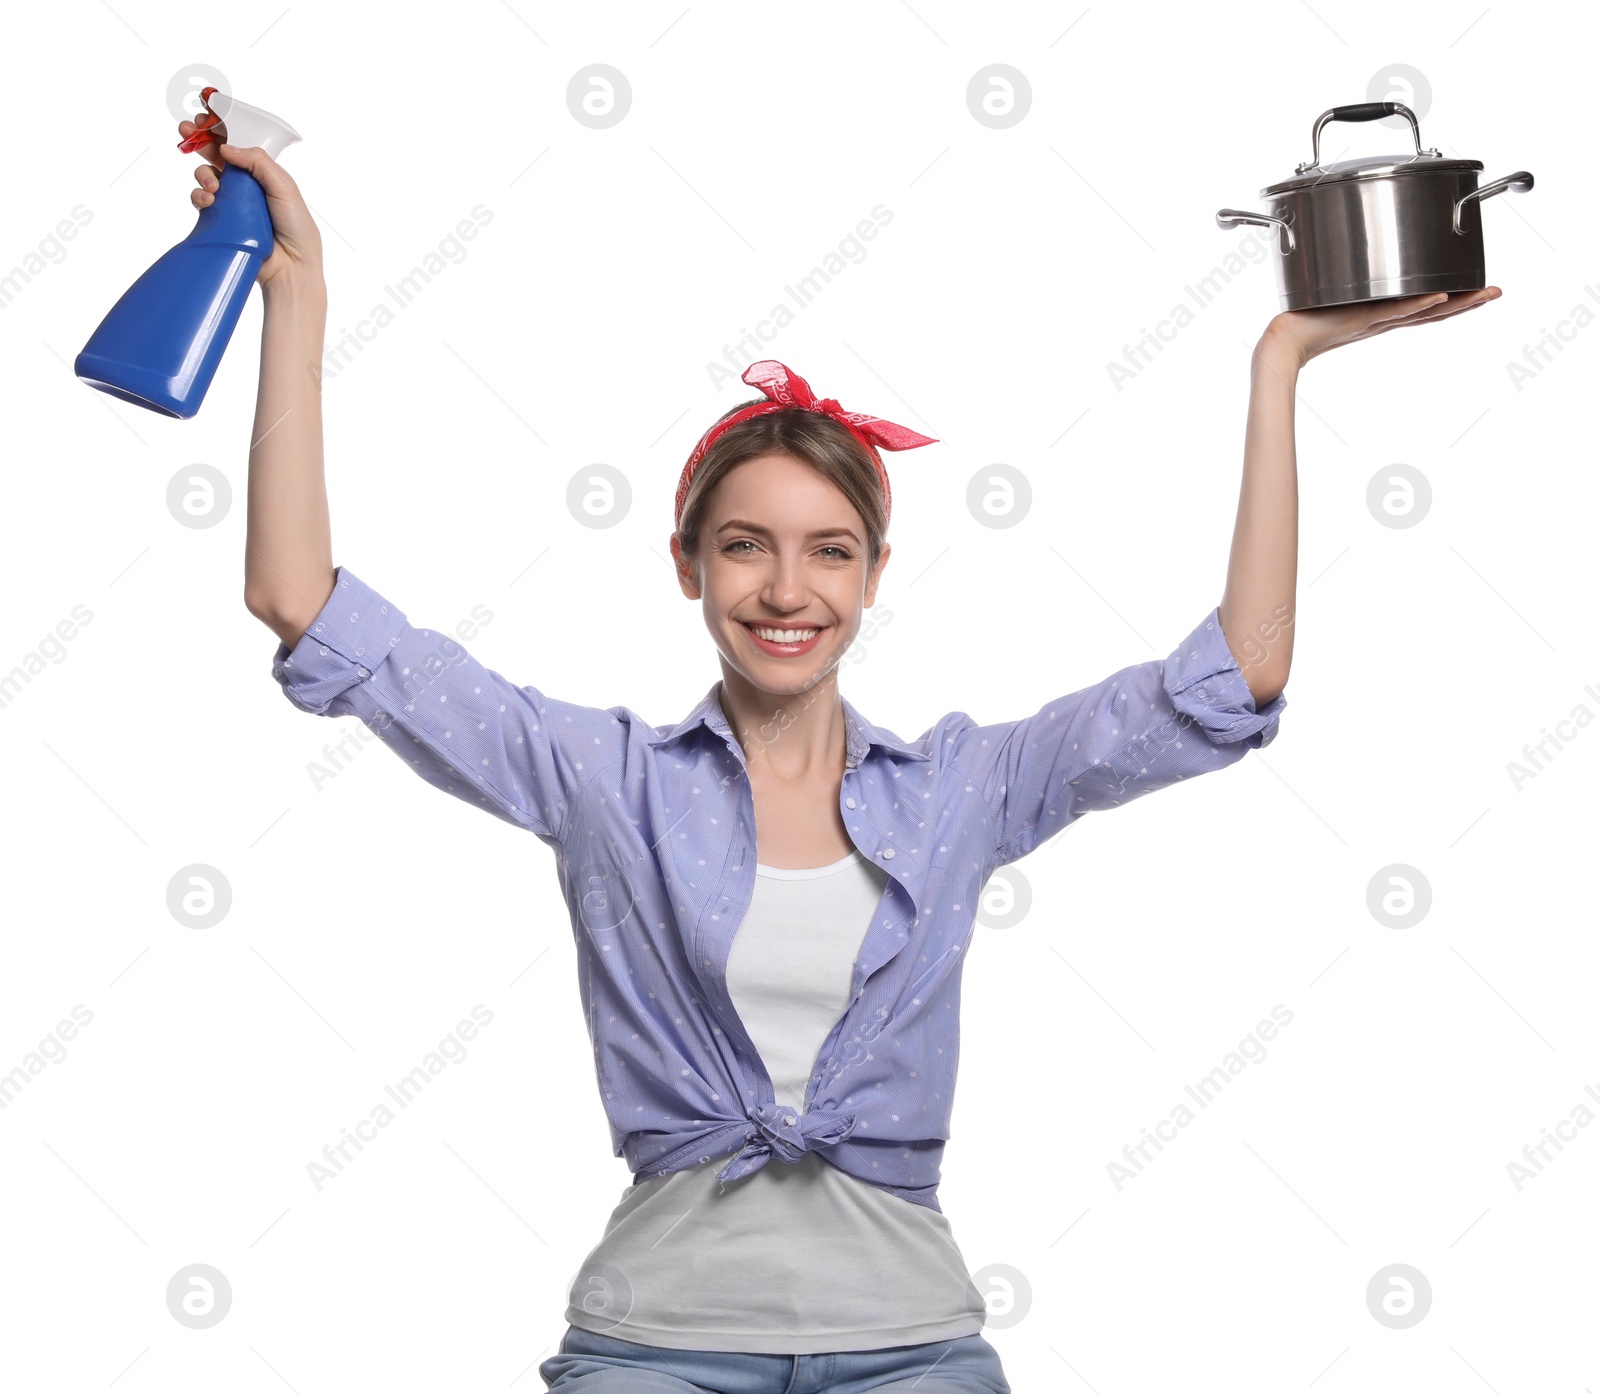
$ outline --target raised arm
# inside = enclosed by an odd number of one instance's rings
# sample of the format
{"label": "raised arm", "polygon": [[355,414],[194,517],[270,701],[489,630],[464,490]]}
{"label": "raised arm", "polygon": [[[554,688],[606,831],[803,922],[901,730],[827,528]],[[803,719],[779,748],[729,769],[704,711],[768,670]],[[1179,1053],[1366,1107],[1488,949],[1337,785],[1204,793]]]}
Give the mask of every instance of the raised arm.
{"label": "raised arm", "polygon": [[1298,374],[1307,362],[1330,349],[1396,328],[1452,316],[1500,296],[1498,287],[1473,292],[1437,293],[1282,313],[1273,318],[1253,352],[1243,475],[1220,618],[1230,649],[1258,706],[1282,693],[1289,677],[1294,637],[1298,521],[1294,407]]}
{"label": "raised arm", "polygon": [[1294,620],[1297,516],[1294,405],[1297,375],[1309,360],[1335,347],[1396,328],[1448,317],[1499,297],[1500,289],[1425,295],[1279,314],[1271,321],[1254,354],[1243,478],[1224,598],[1167,658],[1128,667],[1091,686],[1055,699],[1024,719],[981,727],[963,712],[949,714],[932,742],[966,778],[964,790],[984,803],[991,870],[1025,856],[1085,812],[1115,807],[1155,789],[1230,765],[1276,737],[1289,670]]}
{"label": "raised arm", "polygon": [[572,806],[597,774],[625,756],[626,724],[612,711],[555,701],[533,687],[520,687],[478,662],[451,635],[411,625],[400,608],[332,558],[328,504],[323,467],[320,372],[326,305],[319,232],[293,179],[262,150],[208,145],[190,198],[197,208],[209,206],[218,183],[213,168],[225,159],[252,173],[267,194],[276,245],[260,271],[264,310],[258,398],[249,459],[245,605],[280,637],[271,668],[286,697],[301,710],[324,716],[355,715],[428,783],[553,843],[558,842]]}
{"label": "raised arm", "polygon": [[[247,610],[292,645],[320,611],[334,588],[329,512],[324,475],[320,379],[326,312],[320,233],[293,178],[262,150],[211,142],[200,151],[208,162],[196,169],[191,201],[198,209],[210,205],[218,185],[216,171],[226,161],[249,171],[265,192],[274,230],[274,248],[258,273],[264,311],[257,403],[249,454],[244,600]],[[194,132],[193,123],[184,120],[179,128],[184,137]]]}
{"label": "raised arm", "polygon": [[1302,362],[1294,346],[1269,328],[1253,352],[1242,479],[1224,593],[1218,611],[1226,639],[1255,701],[1263,705],[1282,692],[1288,678],[1292,656],[1297,560],[1298,516],[1294,410],[1296,380]]}

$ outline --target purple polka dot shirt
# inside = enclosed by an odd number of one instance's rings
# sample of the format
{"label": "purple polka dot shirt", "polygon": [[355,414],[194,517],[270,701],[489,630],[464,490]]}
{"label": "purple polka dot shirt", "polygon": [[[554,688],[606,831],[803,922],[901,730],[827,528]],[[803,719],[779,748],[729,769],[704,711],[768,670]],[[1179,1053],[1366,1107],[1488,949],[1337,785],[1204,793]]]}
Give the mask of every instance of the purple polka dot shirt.
{"label": "purple polka dot shirt", "polygon": [[[1016,720],[984,725],[953,711],[911,742],[869,722],[842,697],[848,748],[838,805],[853,845],[888,876],[858,956],[848,1007],[821,1047],[801,1110],[782,1106],[730,999],[725,976],[734,935],[753,897],[757,856],[755,814],[742,748],[719,705],[720,680],[679,723],[655,727],[628,708],[568,704],[485,668],[445,633],[413,627],[395,605],[341,566],[329,601],[294,647],[280,644],[271,669],[291,703],[315,715],[356,715],[424,780],[533,834],[553,850],[577,945],[580,990],[614,1149],[641,1182],[740,1149],[717,1173],[724,1182],[813,1151],[851,1176],[934,1210],[957,1075],[961,973],[980,891],[995,870],[1025,856],[1081,815],[1231,764],[1276,736],[1283,695],[1258,712],[1213,609],[1168,657],[1131,666]],[[751,741],[780,739],[777,725],[749,734]]]}

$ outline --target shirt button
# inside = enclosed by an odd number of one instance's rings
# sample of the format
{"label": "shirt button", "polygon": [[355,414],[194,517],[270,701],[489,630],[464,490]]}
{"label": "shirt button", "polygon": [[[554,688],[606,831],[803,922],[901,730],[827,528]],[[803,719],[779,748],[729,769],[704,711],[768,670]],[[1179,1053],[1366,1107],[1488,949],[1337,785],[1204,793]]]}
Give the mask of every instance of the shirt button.
{"label": "shirt button", "polygon": [[853,809],[856,807],[856,801],[852,798],[847,798],[845,802],[847,807]]}
{"label": "shirt button", "polygon": [[891,859],[895,856],[895,852],[893,848],[889,848],[882,851],[881,856],[886,859]]}
{"label": "shirt button", "polygon": [[789,1126],[795,1125],[796,1121],[795,1117],[791,1115],[786,1115],[784,1118],[784,1123]]}

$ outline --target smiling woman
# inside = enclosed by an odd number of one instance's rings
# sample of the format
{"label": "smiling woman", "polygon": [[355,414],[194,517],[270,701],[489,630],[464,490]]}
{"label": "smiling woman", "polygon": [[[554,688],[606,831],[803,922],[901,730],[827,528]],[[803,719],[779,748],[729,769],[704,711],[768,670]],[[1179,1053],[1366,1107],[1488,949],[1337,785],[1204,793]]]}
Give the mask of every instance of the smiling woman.
{"label": "smiling woman", "polygon": [[[1230,765],[1275,736],[1283,697],[1257,708],[1213,607],[1175,651],[1048,702],[1024,719],[984,725],[955,710],[911,742],[867,720],[839,691],[837,672],[889,563],[890,494],[879,450],[933,443],[917,433],[813,397],[804,382],[774,362],[748,370],[767,398],[733,410],[703,435],[682,472],[672,549],[683,594],[698,602],[720,657],[721,677],[676,725],[654,726],[626,707],[588,708],[512,683],[457,647],[449,665],[429,664],[435,637],[342,565],[314,614],[256,600],[284,636],[272,668],[289,699],[307,712],[357,715],[424,780],[534,834],[553,849],[577,944],[579,985],[613,1144],[634,1177],[572,1282],[561,1349],[539,1369],[551,1389],[597,1388],[625,1372],[651,1373],[661,1389],[793,1387],[796,1379],[858,1371],[862,1390],[918,1381],[935,1367],[973,1389],[1010,1394],[996,1349],[983,1338],[986,1308],[937,1196],[956,1087],[961,983],[979,892],[999,867],[1023,857],[1080,816]],[[261,542],[299,535],[263,508]]]}
{"label": "smiling woman", "polygon": [[[750,365],[743,376],[767,395],[732,408],[706,431],[684,468],[677,495],[678,523],[670,543],[684,595],[703,601],[706,623],[722,656],[724,709],[745,741],[774,704],[828,681],[856,638],[864,609],[871,606],[890,551],[886,538],[892,496],[876,445],[899,450],[936,442],[915,432],[817,399],[803,379],[771,360]],[[786,781],[831,766],[834,751],[842,748],[842,723],[836,716],[820,747],[792,741],[781,763]],[[759,657],[781,661],[776,669],[754,662]]]}
{"label": "smiling woman", "polygon": [[[839,691],[838,672],[885,574],[892,495],[880,452],[936,443],[915,431],[821,398],[779,362],[752,363],[742,379],[764,395],[727,413],[700,438],[680,474],[670,546],[682,594],[697,602],[720,659],[720,677],[681,721],[657,726],[627,707],[572,704],[502,677],[332,559],[322,447],[322,399],[313,377],[327,319],[319,234],[297,187],[264,151],[226,149],[268,190],[276,242],[264,267],[261,377],[249,464],[245,605],[280,637],[271,672],[295,707],[324,716],[355,715],[422,780],[535,836],[551,849],[575,939],[577,982],[614,1154],[626,1159],[633,1180],[572,1283],[560,1351],[538,1367],[547,1387],[563,1391],[956,1388],[1010,1394],[997,1351],[982,1336],[987,1311],[938,1199],[960,1055],[961,984],[980,894],[996,870],[1030,854],[1078,818],[1228,767],[1276,737],[1295,634],[1295,376],[1332,347],[1472,308],[1499,292],[1299,311],[1274,318],[1255,352],[1239,506],[1224,595],[1172,649],[989,725],[950,710],[912,741],[869,721]],[[218,181],[207,164],[193,199],[205,207]]]}

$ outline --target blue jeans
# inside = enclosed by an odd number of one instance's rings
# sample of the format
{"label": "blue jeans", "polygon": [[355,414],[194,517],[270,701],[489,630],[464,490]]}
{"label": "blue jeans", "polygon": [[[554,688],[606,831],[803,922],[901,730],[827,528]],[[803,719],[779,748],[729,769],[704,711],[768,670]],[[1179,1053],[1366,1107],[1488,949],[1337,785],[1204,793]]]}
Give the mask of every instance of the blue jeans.
{"label": "blue jeans", "polygon": [[870,1391],[913,1391],[917,1394],[1011,1394],[997,1351],[980,1333],[944,1341],[860,1351],[794,1355],[670,1349],[630,1342],[568,1325],[557,1354],[542,1362],[538,1370],[548,1389],[579,1394],[823,1394],[866,1394]]}

